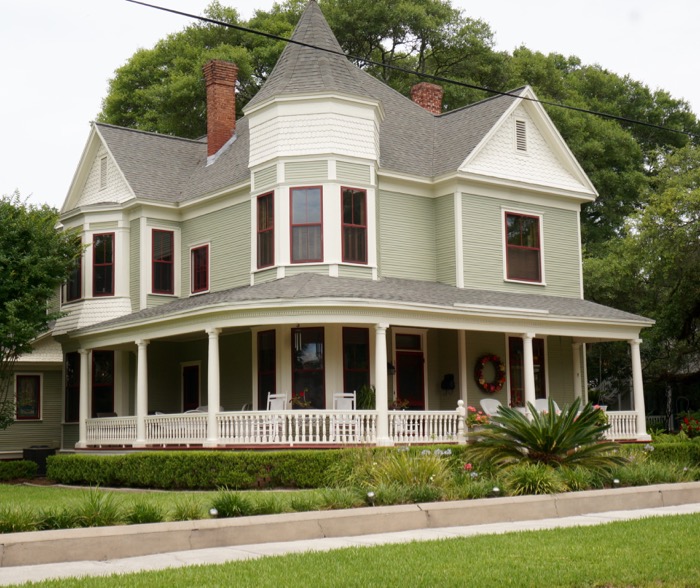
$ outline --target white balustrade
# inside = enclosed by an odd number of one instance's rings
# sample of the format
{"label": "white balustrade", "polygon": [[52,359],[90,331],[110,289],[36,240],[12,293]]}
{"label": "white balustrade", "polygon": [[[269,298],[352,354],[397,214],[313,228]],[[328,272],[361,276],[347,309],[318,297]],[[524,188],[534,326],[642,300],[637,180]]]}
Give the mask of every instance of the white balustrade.
{"label": "white balustrade", "polygon": [[438,411],[389,411],[389,435],[394,443],[409,443],[413,444],[420,443],[460,442],[460,422],[464,417],[453,411],[448,412]]}
{"label": "white balustrade", "polygon": [[607,416],[610,427],[605,433],[606,438],[612,440],[637,439],[637,413],[634,411],[607,411]]}
{"label": "white balustrade", "polygon": [[86,443],[91,446],[112,445],[131,445],[136,437],[136,416],[130,416],[128,417],[111,417],[92,419],[88,419],[86,425]]}
{"label": "white balustrade", "polygon": [[146,443],[150,445],[180,445],[201,444],[207,439],[207,413],[186,413],[182,414],[173,414],[155,415],[146,417]]}

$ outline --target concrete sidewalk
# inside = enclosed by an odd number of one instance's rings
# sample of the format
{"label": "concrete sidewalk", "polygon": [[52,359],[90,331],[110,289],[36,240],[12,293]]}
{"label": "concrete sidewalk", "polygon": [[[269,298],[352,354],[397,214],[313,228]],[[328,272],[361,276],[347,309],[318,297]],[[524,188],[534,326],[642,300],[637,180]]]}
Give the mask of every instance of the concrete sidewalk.
{"label": "concrete sidewalk", "polygon": [[218,564],[233,561],[310,551],[326,551],[342,548],[422,541],[529,530],[538,530],[565,527],[598,525],[615,521],[700,512],[700,503],[682,505],[603,512],[573,516],[533,520],[514,521],[453,527],[422,529],[348,537],[337,537],[199,549],[103,561],[81,561],[0,568],[0,585],[5,586],[56,578],[112,575],[204,564]]}

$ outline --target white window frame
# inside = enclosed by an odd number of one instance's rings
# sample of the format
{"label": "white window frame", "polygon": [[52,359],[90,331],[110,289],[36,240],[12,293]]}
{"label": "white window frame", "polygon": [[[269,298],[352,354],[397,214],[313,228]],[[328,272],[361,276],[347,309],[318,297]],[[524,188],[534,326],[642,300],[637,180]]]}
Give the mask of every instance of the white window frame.
{"label": "white window frame", "polygon": [[[39,372],[26,372],[22,371],[13,373],[13,388],[14,392],[13,399],[13,418],[15,423],[32,422],[38,422],[43,420],[44,400],[44,390],[43,373]],[[17,387],[17,376],[26,376],[39,377],[39,414],[37,418],[31,418],[21,419],[17,418],[17,396],[18,392]]]}

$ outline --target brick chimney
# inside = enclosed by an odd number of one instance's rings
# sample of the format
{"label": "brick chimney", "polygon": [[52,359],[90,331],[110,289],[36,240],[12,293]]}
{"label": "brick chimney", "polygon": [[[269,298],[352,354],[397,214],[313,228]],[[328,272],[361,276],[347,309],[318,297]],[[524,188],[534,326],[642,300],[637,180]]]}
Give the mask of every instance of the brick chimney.
{"label": "brick chimney", "polygon": [[411,88],[411,100],[423,108],[436,115],[441,114],[442,110],[442,102],[444,90],[441,86],[425,82],[422,82],[415,85]]}
{"label": "brick chimney", "polygon": [[233,135],[235,131],[236,116],[235,101],[235,86],[237,79],[238,68],[235,64],[220,60],[211,60],[205,64],[203,69],[206,83],[207,95],[207,130],[208,156],[214,155]]}

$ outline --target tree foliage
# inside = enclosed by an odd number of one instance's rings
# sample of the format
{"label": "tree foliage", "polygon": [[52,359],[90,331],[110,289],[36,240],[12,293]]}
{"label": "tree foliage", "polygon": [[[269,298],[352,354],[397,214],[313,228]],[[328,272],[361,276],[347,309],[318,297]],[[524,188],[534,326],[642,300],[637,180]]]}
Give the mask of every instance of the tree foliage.
{"label": "tree foliage", "polygon": [[0,431],[12,422],[14,410],[11,373],[15,362],[20,355],[31,352],[31,343],[39,335],[47,330],[50,323],[60,315],[49,302],[56,297],[58,287],[66,280],[80,253],[81,247],[73,233],[55,230],[59,215],[56,210],[45,205],[40,207],[30,206],[16,194],[0,197],[0,414]]}

